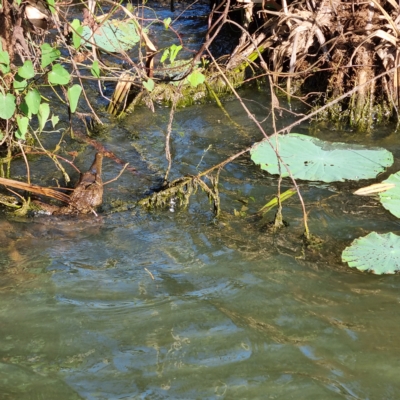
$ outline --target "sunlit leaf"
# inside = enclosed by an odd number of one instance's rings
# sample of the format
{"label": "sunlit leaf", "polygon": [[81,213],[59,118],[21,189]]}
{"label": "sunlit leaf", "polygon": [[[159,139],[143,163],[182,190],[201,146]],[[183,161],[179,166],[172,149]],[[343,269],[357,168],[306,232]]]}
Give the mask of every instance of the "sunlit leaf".
{"label": "sunlit leaf", "polygon": [[[275,140],[279,140],[279,153],[283,161],[289,168],[294,178],[303,180],[331,182],[337,181],[369,179],[375,177],[393,163],[393,155],[387,150],[380,148],[369,149],[359,145],[326,142],[309,136],[293,133],[293,134],[274,136],[270,138],[273,148],[277,147]],[[252,146],[251,159],[262,168],[272,174],[279,174],[278,159],[275,152],[266,139]],[[288,170],[281,164],[282,177],[289,176]]]}
{"label": "sunlit leaf", "polygon": [[81,26],[81,24],[80,20],[76,19],[74,19],[71,24],[72,29],[72,33],[73,45],[75,49],[78,49],[80,47],[81,43],[83,30],[83,26]]}
{"label": "sunlit leaf", "polygon": [[9,93],[6,94],[0,93],[0,118],[7,120],[13,116],[16,108],[15,97],[15,96]]}
{"label": "sunlit leaf", "polygon": [[15,131],[15,135],[18,139],[25,140],[27,131],[28,129],[29,122],[29,118],[28,118],[24,116],[23,117],[17,116],[17,124],[18,128],[16,132]]}
{"label": "sunlit leaf", "polygon": [[14,78],[13,83],[13,88],[18,92],[24,91],[28,84],[26,80],[22,78],[18,75],[17,74]]}
{"label": "sunlit leaf", "polygon": [[45,43],[40,46],[41,50],[41,67],[44,68],[59,58],[61,54],[59,50],[49,45],[51,44]]}
{"label": "sunlit leaf", "polygon": [[381,183],[384,184],[394,185],[394,187],[390,189],[385,192],[379,194],[380,200],[384,208],[389,211],[398,218],[400,218],[400,171],[396,173],[391,175],[390,175],[388,179]]}
{"label": "sunlit leaf", "polygon": [[52,70],[48,75],[48,79],[50,83],[57,85],[57,84],[62,85],[63,85],[67,84],[70,80],[70,75],[68,71],[61,65],[60,64],[57,64],[53,65]]}
{"label": "sunlit leaf", "polygon": [[163,20],[163,21],[165,29],[168,29],[172,20],[171,19],[170,17],[167,18]]}
{"label": "sunlit leaf", "polygon": [[41,97],[39,92],[37,89],[33,89],[29,91],[25,97],[25,101],[28,108],[28,112],[31,114],[36,114],[38,113],[41,100]]}
{"label": "sunlit leaf", "polygon": [[146,81],[148,82],[144,81],[143,80],[143,85],[146,89],[147,91],[151,92],[154,88],[155,84],[153,80],[151,78]]}
{"label": "sunlit leaf", "polygon": [[177,46],[174,44],[170,46],[170,63],[172,63],[176,60],[175,59],[179,52],[182,48],[182,46],[180,45]]}
{"label": "sunlit leaf", "polygon": [[364,237],[354,240],[352,244],[343,251],[342,256],[342,261],[347,262],[350,267],[358,269],[362,271],[370,271],[376,274],[392,274],[400,270],[400,237],[392,233],[380,234],[372,232]]}
{"label": "sunlit leaf", "polygon": [[25,79],[29,79],[34,77],[35,75],[35,73],[32,62],[31,60],[26,60],[22,66],[18,68],[18,75],[23,78]]}
{"label": "sunlit leaf", "polygon": [[[4,74],[10,72],[10,62],[9,53],[6,51],[2,51],[2,47],[1,46],[0,53],[0,71]],[[0,41],[1,43],[1,39]]]}
{"label": "sunlit leaf", "polygon": [[46,0],[50,10],[52,14],[55,14],[56,13],[55,4],[55,0]]}
{"label": "sunlit leaf", "polygon": [[169,56],[170,51],[171,50],[167,49],[165,50],[164,50],[163,54],[160,60],[161,63],[164,63]]}
{"label": "sunlit leaf", "polygon": [[205,79],[205,76],[198,70],[194,70],[187,78],[188,81],[192,87],[196,87],[200,84],[204,83]]}
{"label": "sunlit leaf", "polygon": [[[130,49],[140,41],[140,37],[137,31],[135,23],[132,21],[106,21],[97,28],[93,34],[92,30],[87,26],[84,26],[82,34],[83,38],[91,42],[93,42],[101,49],[110,52],[116,52],[125,51]],[[88,42],[84,44],[90,48],[92,44]]]}
{"label": "sunlit leaf", "polygon": [[53,114],[51,118],[51,122],[54,129],[55,127],[58,123],[59,121],[59,117]]}
{"label": "sunlit leaf", "polygon": [[98,60],[95,60],[92,65],[91,72],[91,73],[94,77],[99,78],[100,76],[100,71],[99,64]]}
{"label": "sunlit leaf", "polygon": [[76,84],[68,88],[68,97],[70,108],[71,113],[74,113],[76,110],[81,92],[82,92],[82,88],[80,85]]}
{"label": "sunlit leaf", "polygon": [[47,121],[50,114],[50,108],[48,103],[41,103],[39,109],[38,115],[39,125],[39,130],[42,131]]}

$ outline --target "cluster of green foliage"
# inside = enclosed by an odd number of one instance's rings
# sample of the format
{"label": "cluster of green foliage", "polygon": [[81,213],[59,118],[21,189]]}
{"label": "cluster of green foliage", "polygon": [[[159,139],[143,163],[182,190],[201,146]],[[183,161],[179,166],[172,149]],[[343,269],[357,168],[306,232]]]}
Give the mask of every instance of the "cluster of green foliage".
{"label": "cluster of green foliage", "polygon": [[[41,93],[41,88],[46,85],[57,86],[64,86],[67,90],[67,95],[70,111],[75,112],[82,89],[78,84],[70,85],[71,75],[60,61],[60,51],[46,42],[40,46],[40,65],[34,65],[31,60],[26,60],[21,67],[12,68],[8,52],[3,50],[0,42],[0,69],[1,73],[0,90],[0,118],[12,124],[6,124],[0,132],[0,140],[4,140],[5,136],[14,135],[17,140],[26,140],[29,129],[33,129],[31,122],[34,115],[38,117],[38,132],[42,131],[49,120],[54,128],[60,118],[54,114],[50,117],[51,112],[49,103]],[[47,77],[47,83],[44,82],[44,77]]]}

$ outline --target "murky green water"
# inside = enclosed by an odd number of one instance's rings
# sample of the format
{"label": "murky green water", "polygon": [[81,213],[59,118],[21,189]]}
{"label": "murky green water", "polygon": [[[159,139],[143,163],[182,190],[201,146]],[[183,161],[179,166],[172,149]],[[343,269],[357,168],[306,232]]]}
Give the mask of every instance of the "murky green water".
{"label": "murky green water", "polygon": [[[264,223],[247,218],[233,218],[233,210],[242,208],[241,200],[250,198],[248,214],[255,211],[276,191],[276,180],[262,173],[245,157],[227,167],[221,175],[221,196],[225,216],[216,225],[205,196],[198,192],[187,211],[170,212],[166,209],[151,213],[135,208],[113,213],[116,200],[136,199],[158,180],[166,165],[163,160],[164,132],[169,116],[169,109],[160,108],[155,115],[143,109],[112,125],[112,129],[97,140],[137,168],[137,175],[127,173],[106,188],[104,211],[98,218],[64,219],[42,217],[18,220],[2,215],[0,222],[2,229],[0,304],[0,399],[325,399],[399,399],[400,350],[397,333],[400,322],[399,303],[399,276],[378,277],[354,271],[339,263],[340,251],[355,237],[375,229],[382,232],[400,230],[397,221],[372,201],[364,198],[361,204],[341,188],[327,185],[302,185],[305,199],[309,206],[311,230],[327,241],[321,252],[301,257],[301,210],[294,197],[285,208],[285,217],[291,224],[283,233],[273,237],[263,228]],[[242,127],[240,131],[213,105],[197,106],[177,111],[173,135],[174,177],[211,166],[261,137],[236,102],[227,102],[226,108]],[[106,158],[104,180],[113,178],[121,167]],[[382,143],[392,151],[396,150],[395,140],[371,137],[367,139],[372,145]],[[264,95],[247,92],[242,95],[269,104]],[[267,112],[255,103],[248,103],[259,117]],[[88,148],[86,161],[81,158],[82,169],[91,163],[92,152]]]}

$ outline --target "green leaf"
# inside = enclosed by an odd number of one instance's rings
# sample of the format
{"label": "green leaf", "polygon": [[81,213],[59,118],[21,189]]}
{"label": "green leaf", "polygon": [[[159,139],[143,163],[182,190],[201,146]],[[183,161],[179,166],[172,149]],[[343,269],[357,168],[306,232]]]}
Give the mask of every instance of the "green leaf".
{"label": "green leaf", "polygon": [[51,120],[53,128],[56,128],[54,127],[58,124],[59,120],[59,117],[53,114],[51,118]]}
{"label": "green leaf", "polygon": [[71,26],[73,29],[72,35],[73,39],[73,44],[75,49],[77,49],[80,47],[81,43],[83,30],[83,26],[81,26],[81,24],[80,20],[76,19],[74,19],[71,24]]}
{"label": "green leaf", "polygon": [[177,46],[174,44],[170,46],[170,63],[172,64],[175,60],[175,59],[179,52],[182,48],[182,46],[180,45]]}
{"label": "green leaf", "polygon": [[41,103],[39,109],[38,115],[39,125],[39,131],[41,132],[46,124],[48,118],[50,114],[50,108],[48,103]]}
{"label": "green leaf", "polygon": [[52,14],[55,14],[56,13],[55,4],[55,0],[46,0],[50,10]]}
{"label": "green leaf", "polygon": [[171,19],[170,17],[167,18],[163,20],[163,21],[165,29],[168,29],[172,20]]}
{"label": "green leaf", "polygon": [[71,113],[74,113],[76,110],[79,98],[82,91],[82,87],[80,85],[76,84],[68,88],[68,97],[70,108]]}
{"label": "green leaf", "polygon": [[196,87],[200,84],[204,83],[205,79],[205,76],[198,70],[194,70],[187,78],[187,79],[191,86],[195,88]]}
{"label": "green leaf", "polygon": [[171,50],[168,49],[164,50],[164,51],[160,61],[162,63],[166,62],[165,61],[169,56],[170,51]]}
{"label": "green leaf", "polygon": [[[83,26],[82,37],[87,40],[93,42],[102,50],[110,52],[115,52],[126,51],[130,49],[140,41],[140,37],[137,31],[135,23],[132,21],[116,21],[107,21],[97,28],[93,34],[92,30],[87,26]],[[85,43],[86,47],[91,47],[91,43]]]}
{"label": "green leaf", "polygon": [[48,75],[48,79],[51,84],[60,85],[66,85],[70,80],[70,75],[68,71],[61,65],[60,64],[57,64],[53,65],[52,70]]}
{"label": "green leaf", "polygon": [[92,65],[91,72],[94,77],[99,78],[100,76],[100,71],[99,64],[98,60],[95,60]]}
{"label": "green leaf", "polygon": [[44,68],[59,58],[61,54],[61,52],[56,48],[51,47],[49,43],[45,43],[40,46],[41,50],[41,67]]}
{"label": "green leaf", "polygon": [[354,240],[353,243],[342,252],[342,261],[347,262],[350,267],[359,269],[361,271],[370,271],[376,274],[392,274],[400,270],[400,237],[392,233],[380,234],[372,232],[364,237]]}
{"label": "green leaf", "polygon": [[28,130],[29,120],[29,119],[30,118],[17,116],[17,122],[18,128],[16,132],[15,131],[15,135],[18,139],[25,140],[27,131]]}
{"label": "green leaf", "polygon": [[22,92],[27,86],[27,80],[23,79],[18,75],[17,74],[14,78],[13,83],[13,87],[15,91]]}
{"label": "green leaf", "polygon": [[6,94],[0,93],[0,118],[7,120],[13,116],[16,108],[15,97],[15,96],[9,93]]}
{"label": "green leaf", "polygon": [[143,85],[146,89],[149,92],[153,91],[155,85],[154,81],[150,78],[147,82],[145,81],[143,81]]}
{"label": "green leaf", "polygon": [[25,101],[28,108],[28,113],[31,114],[36,114],[38,113],[41,100],[41,97],[39,92],[37,89],[33,89],[29,91],[25,97]]}
{"label": "green leaf", "polygon": [[[10,72],[10,62],[9,53],[6,51],[0,51],[0,71],[4,74]],[[1,39],[0,41],[1,43]]]}
{"label": "green leaf", "polygon": [[398,218],[400,218],[400,170],[397,173],[390,175],[388,179],[382,182],[384,183],[395,184],[395,187],[379,194],[380,200],[384,208],[389,211]]}
{"label": "green leaf", "polygon": [[26,79],[30,79],[34,77],[35,75],[35,73],[32,62],[31,60],[26,60],[22,66],[18,68],[18,75],[23,78]]}
{"label": "green leaf", "polygon": [[[371,179],[393,164],[393,155],[387,150],[380,148],[368,149],[362,146],[327,142],[304,135],[292,133],[292,134],[278,136],[279,146],[279,154],[288,167],[295,178],[304,180],[329,182],[351,180]],[[265,138],[264,140],[254,145],[251,150],[251,159],[263,169],[272,174],[279,174],[277,155]],[[290,176],[286,169],[282,164],[281,169],[283,177]],[[271,144],[276,148],[276,136],[270,136]]]}

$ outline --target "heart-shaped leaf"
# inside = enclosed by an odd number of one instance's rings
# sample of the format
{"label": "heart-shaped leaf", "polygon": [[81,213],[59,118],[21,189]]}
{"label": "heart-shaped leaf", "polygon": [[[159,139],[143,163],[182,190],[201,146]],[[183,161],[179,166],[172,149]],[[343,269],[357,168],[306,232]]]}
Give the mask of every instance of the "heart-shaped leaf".
{"label": "heart-shaped leaf", "polygon": [[44,68],[59,58],[61,54],[59,50],[50,46],[50,45],[51,44],[45,43],[40,46],[41,50],[41,67]]}
{"label": "heart-shaped leaf", "polygon": [[0,118],[7,120],[13,116],[16,108],[15,97],[15,96],[9,93],[6,94],[0,93]]}
{"label": "heart-shaped leaf", "polygon": [[39,92],[37,89],[33,89],[29,91],[25,97],[25,102],[28,108],[28,113],[31,114],[36,114],[38,113],[41,100],[41,97]]}
{"label": "heart-shaped leaf", "polygon": [[194,70],[187,78],[187,79],[191,86],[195,88],[196,87],[200,84],[204,83],[205,79],[205,76],[198,70]]}
{"label": "heart-shaped leaf", "polygon": [[28,118],[24,116],[23,117],[17,116],[17,122],[18,128],[16,132],[15,131],[15,135],[18,139],[25,140],[27,131],[28,129],[29,122],[29,118]]}
{"label": "heart-shaped leaf", "polygon": [[62,85],[66,85],[70,80],[70,75],[68,71],[61,65],[60,64],[57,64],[53,65],[52,70],[48,75],[48,79],[50,83],[57,85],[57,84]]}
{"label": "heart-shaped leaf", "polygon": [[151,78],[146,82],[147,81],[143,81],[143,85],[146,89],[147,91],[151,92],[154,88],[155,84],[153,80]]}
{"label": "heart-shaped leaf", "polygon": [[68,97],[70,108],[71,113],[74,113],[76,110],[79,98],[82,91],[82,87],[80,85],[76,84],[68,88]]}
{"label": "heart-shaped leaf", "polygon": [[38,115],[39,125],[39,130],[42,131],[45,125],[50,114],[50,108],[48,103],[44,103],[40,104]]}
{"label": "heart-shaped leaf", "polygon": [[31,60],[26,60],[22,66],[18,68],[18,75],[23,78],[26,79],[30,79],[34,77],[35,75],[35,73],[32,62]]}

